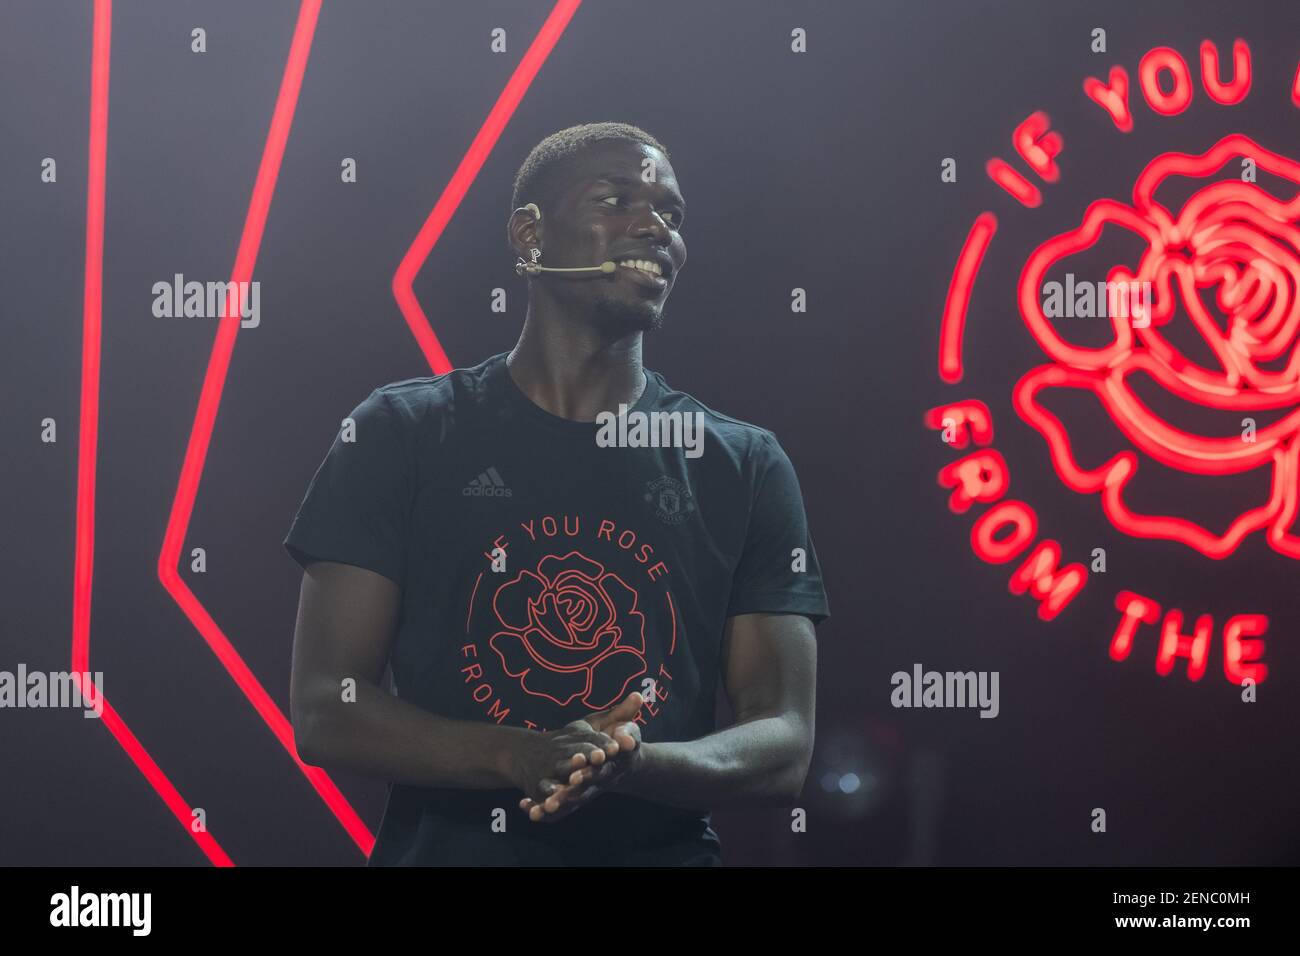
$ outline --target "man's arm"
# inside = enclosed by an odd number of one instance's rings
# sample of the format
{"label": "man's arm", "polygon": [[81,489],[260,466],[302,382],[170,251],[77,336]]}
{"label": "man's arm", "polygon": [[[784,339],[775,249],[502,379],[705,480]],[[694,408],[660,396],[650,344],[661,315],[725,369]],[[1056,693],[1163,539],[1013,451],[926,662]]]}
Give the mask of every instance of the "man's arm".
{"label": "man's arm", "polygon": [[642,743],[640,759],[616,787],[620,792],[684,808],[709,809],[735,803],[789,804],[798,799],[811,762],[814,738],[816,643],[813,623],[803,615],[755,613],[729,618],[723,645],[724,684],[734,715],[733,725],[694,741]]}
{"label": "man's arm", "polygon": [[[816,645],[813,623],[803,615],[756,613],[729,618],[723,646],[724,684],[735,716],[733,725],[693,741],[646,743],[627,747],[612,761],[573,774],[582,781],[561,786],[547,801],[522,800],[521,805],[535,822],[560,820],[603,792],[616,791],[683,808],[700,810],[738,803],[787,805],[798,798],[811,761],[814,733]],[[620,729],[611,719],[592,719],[593,725],[617,735]]]}
{"label": "man's arm", "polygon": [[[618,745],[607,735],[572,725],[549,734],[485,723],[455,720],[435,715],[389,694],[379,686],[398,624],[401,602],[401,587],[387,577],[356,566],[318,560],[308,565],[303,576],[294,638],[290,699],[296,747],[304,763],[344,768],[357,773],[417,786],[480,789],[515,787],[540,798],[553,789],[544,779],[566,776],[573,754],[581,753],[595,765],[618,752]],[[343,680],[355,680],[355,701],[344,701]]]}

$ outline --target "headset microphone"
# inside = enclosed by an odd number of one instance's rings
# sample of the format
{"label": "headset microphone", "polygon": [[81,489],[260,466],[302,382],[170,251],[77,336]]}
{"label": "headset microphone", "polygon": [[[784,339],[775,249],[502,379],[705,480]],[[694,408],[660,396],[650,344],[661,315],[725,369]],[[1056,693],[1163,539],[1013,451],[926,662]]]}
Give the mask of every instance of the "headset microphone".
{"label": "headset microphone", "polygon": [[518,275],[536,275],[542,272],[584,272],[591,271],[609,274],[613,273],[617,267],[616,263],[612,261],[607,261],[598,266],[588,267],[543,267],[534,263],[528,263],[520,257],[515,266],[515,270]]}
{"label": "headset microphone", "polygon": [[[612,274],[617,268],[617,264],[612,261],[606,261],[597,266],[589,267],[543,267],[535,262],[527,262],[521,256],[515,266],[516,274],[521,276],[526,274],[532,276],[545,272],[599,272],[605,274]],[[535,220],[540,221],[541,215],[539,207],[534,203],[528,203],[520,209],[531,211]],[[539,253],[535,248],[533,254],[535,259]]]}

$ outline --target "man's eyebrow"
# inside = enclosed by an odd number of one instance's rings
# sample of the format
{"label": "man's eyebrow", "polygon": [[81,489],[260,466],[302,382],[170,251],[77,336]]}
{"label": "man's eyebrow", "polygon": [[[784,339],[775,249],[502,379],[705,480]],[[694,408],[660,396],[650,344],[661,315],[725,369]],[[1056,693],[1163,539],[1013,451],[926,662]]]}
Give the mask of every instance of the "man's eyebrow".
{"label": "man's eyebrow", "polygon": [[[626,186],[649,185],[636,178],[632,178],[616,174],[609,174],[597,176],[593,183],[593,187],[602,183],[619,186]],[[686,201],[674,192],[670,194],[674,202],[681,206],[684,211],[686,208]]]}

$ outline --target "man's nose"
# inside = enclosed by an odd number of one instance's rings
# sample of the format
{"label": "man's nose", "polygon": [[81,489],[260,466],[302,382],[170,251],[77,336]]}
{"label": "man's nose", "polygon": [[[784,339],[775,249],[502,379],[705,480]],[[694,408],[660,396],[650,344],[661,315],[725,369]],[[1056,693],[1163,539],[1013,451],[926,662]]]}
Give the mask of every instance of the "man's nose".
{"label": "man's nose", "polygon": [[654,234],[662,243],[666,244],[671,241],[671,229],[658,214],[652,209],[647,208],[644,212],[640,214],[633,220],[632,231],[636,234]]}

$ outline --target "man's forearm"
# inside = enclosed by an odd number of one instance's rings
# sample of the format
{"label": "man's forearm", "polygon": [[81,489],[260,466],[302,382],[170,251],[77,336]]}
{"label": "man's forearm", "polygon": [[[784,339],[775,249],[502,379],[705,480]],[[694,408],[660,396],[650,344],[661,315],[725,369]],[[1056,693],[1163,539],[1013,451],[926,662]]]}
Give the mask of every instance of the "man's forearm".
{"label": "man's forearm", "polygon": [[338,700],[336,686],[326,692],[335,699],[313,704],[302,717],[295,717],[295,730],[304,761],[414,786],[480,789],[516,787],[512,772],[513,748],[531,731],[485,723],[455,720],[438,716],[400,699],[367,682],[358,680],[355,703]]}
{"label": "man's forearm", "polygon": [[619,782],[617,791],[654,801],[688,809],[709,809],[735,803],[785,804],[796,800],[801,790],[810,758],[811,741],[795,721],[787,717],[773,716],[750,719],[693,741],[645,743],[638,767]]}

